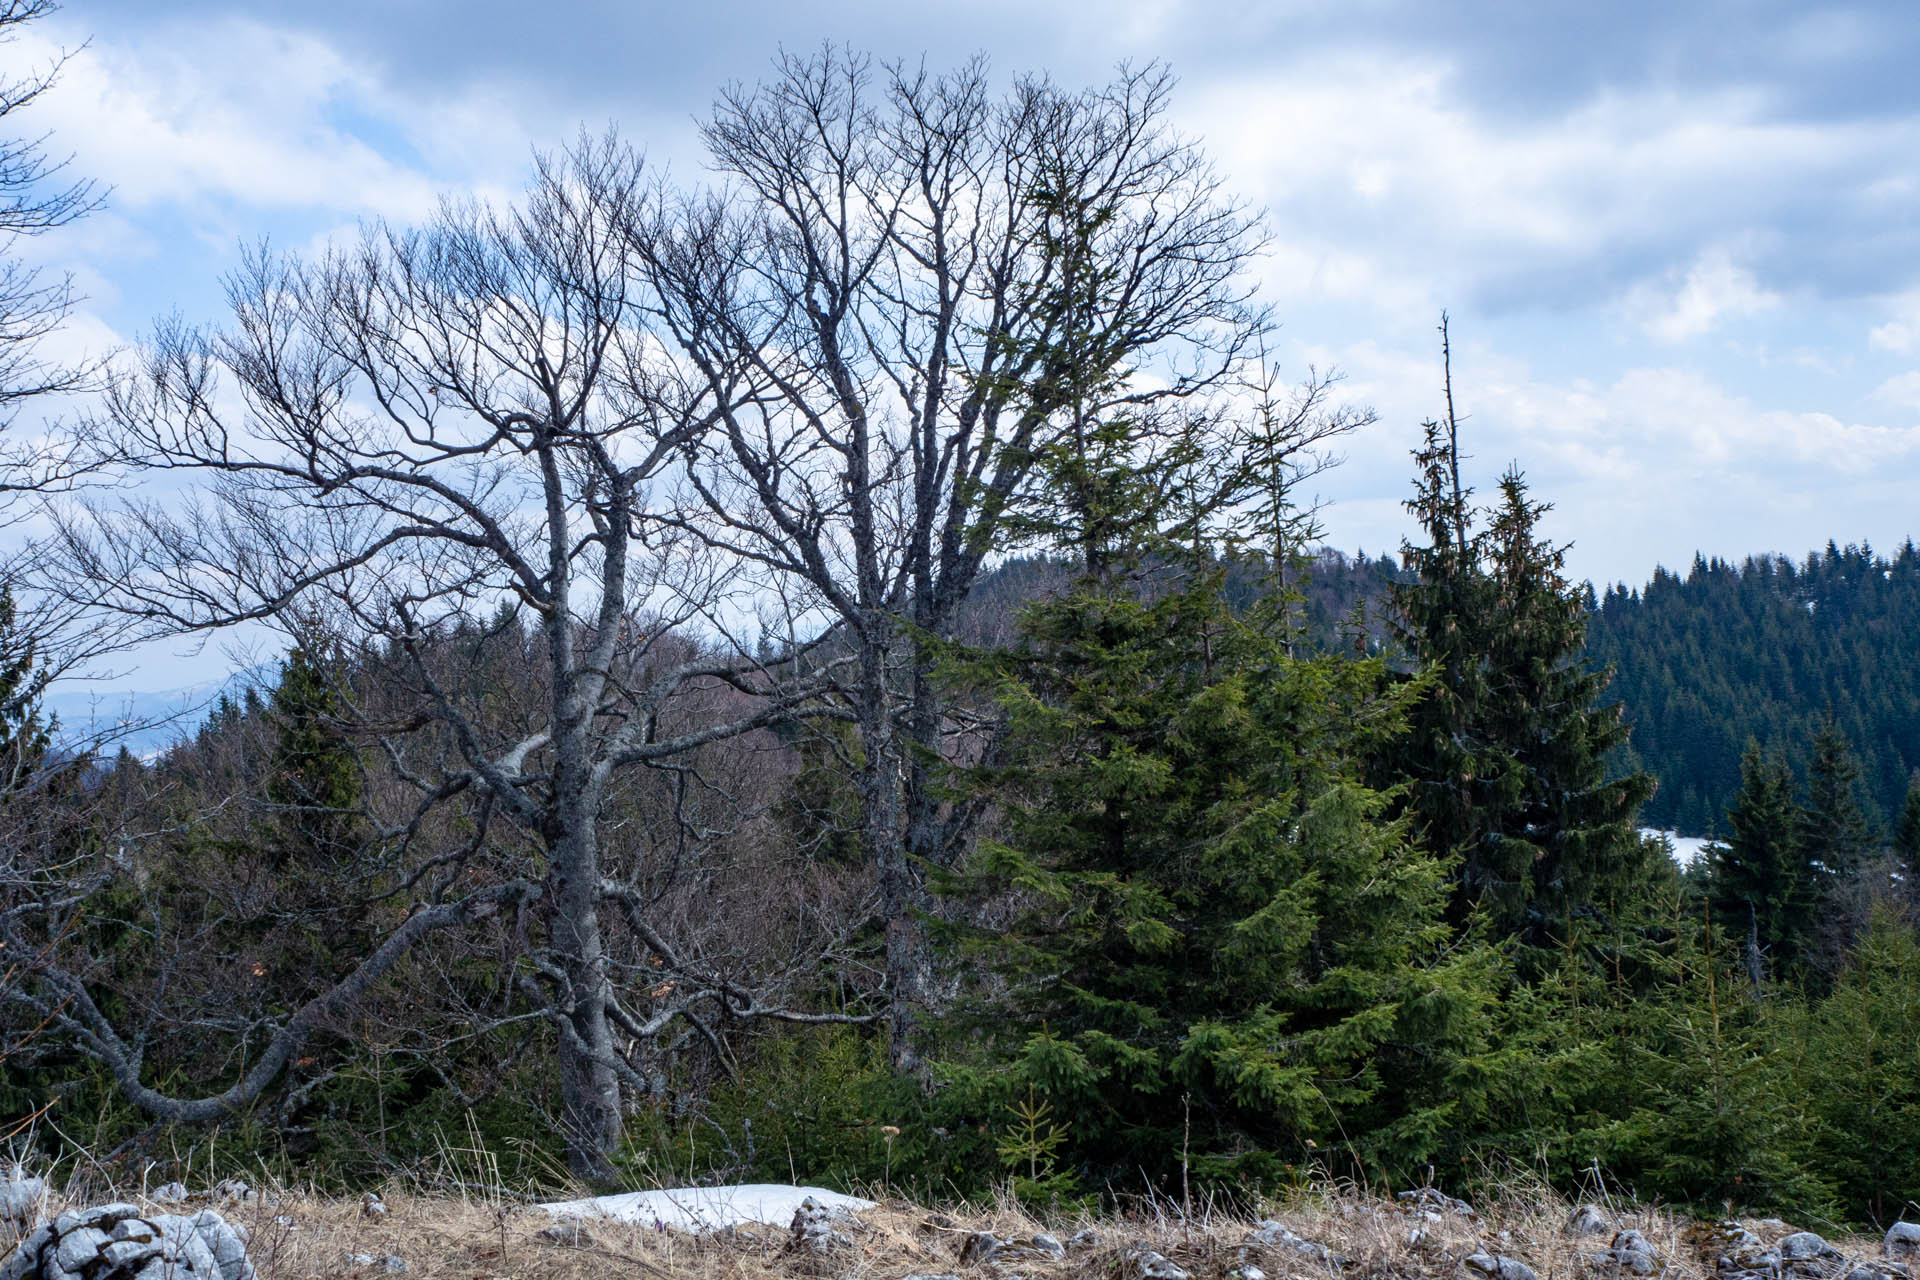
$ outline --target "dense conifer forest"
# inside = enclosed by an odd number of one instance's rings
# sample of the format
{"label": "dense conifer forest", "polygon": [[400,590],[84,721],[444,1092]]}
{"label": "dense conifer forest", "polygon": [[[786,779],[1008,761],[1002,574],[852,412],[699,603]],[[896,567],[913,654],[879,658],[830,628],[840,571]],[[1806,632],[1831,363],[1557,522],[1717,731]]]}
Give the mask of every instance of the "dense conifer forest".
{"label": "dense conifer forest", "polygon": [[1603,593],[1589,630],[1589,655],[1616,671],[1611,691],[1629,708],[1635,758],[1661,780],[1661,790],[1642,810],[1648,823],[1693,835],[1726,834],[1725,815],[1740,784],[1740,760],[1749,741],[1785,754],[1804,770],[1815,735],[1830,720],[1854,747],[1872,820],[1886,823],[1898,815],[1920,756],[1920,556],[1909,541],[1889,557],[1864,546],[1830,544],[1797,562],[1781,556],[1752,556],[1739,563],[1696,557],[1684,576],[1659,569],[1640,590],[1614,585]]}
{"label": "dense conifer forest", "polygon": [[[1697,555],[1684,576],[1659,567],[1640,588],[1617,584],[1587,596],[1586,658],[1612,674],[1605,697],[1622,703],[1633,736],[1613,762],[1622,771],[1642,769],[1658,780],[1658,790],[1640,807],[1643,824],[1691,836],[1722,836],[1741,781],[1741,762],[1750,742],[1784,756],[1803,774],[1822,729],[1834,728],[1847,740],[1858,763],[1867,820],[1879,830],[1897,821],[1920,758],[1920,553],[1908,542],[1889,557],[1867,546],[1829,544],[1797,561],[1781,555],[1753,555],[1738,563]],[[1398,558],[1321,549],[1301,567],[1299,615],[1313,644],[1328,649],[1394,647],[1386,619],[1392,587],[1412,573]],[[1037,581],[1030,566],[1007,581]]]}

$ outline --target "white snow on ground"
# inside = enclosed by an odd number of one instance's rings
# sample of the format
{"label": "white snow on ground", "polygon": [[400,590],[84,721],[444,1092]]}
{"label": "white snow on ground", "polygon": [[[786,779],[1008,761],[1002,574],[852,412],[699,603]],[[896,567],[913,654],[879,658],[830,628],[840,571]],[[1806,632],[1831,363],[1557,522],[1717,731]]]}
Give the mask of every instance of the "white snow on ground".
{"label": "white snow on ground", "polygon": [[823,1206],[854,1211],[874,1208],[873,1202],[818,1188],[775,1184],[744,1184],[712,1187],[661,1189],[542,1204],[538,1207],[558,1217],[581,1219],[597,1218],[695,1232],[715,1231],[742,1224],[789,1225],[803,1200],[810,1197]]}
{"label": "white snow on ground", "polygon": [[1669,830],[1642,828],[1639,833],[1644,837],[1665,839],[1669,844],[1675,861],[1684,866],[1694,861],[1707,847],[1716,842],[1707,838],[1680,836]]}

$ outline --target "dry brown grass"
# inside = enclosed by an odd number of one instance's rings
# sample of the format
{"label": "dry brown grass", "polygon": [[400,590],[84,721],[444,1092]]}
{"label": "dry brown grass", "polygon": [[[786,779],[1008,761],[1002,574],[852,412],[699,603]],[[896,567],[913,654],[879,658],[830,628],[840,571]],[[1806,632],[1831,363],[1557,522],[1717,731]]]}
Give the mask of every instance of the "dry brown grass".
{"label": "dry brown grass", "polygon": [[[384,1217],[365,1217],[358,1201],[291,1192],[218,1208],[251,1232],[253,1258],[263,1280],[388,1280],[384,1260],[389,1254],[405,1260],[408,1280],[768,1280],[774,1277],[897,1280],[908,1275],[1027,1276],[1035,1280],[1116,1274],[1123,1250],[1140,1242],[1170,1257],[1200,1280],[1215,1280],[1248,1259],[1276,1280],[1478,1280],[1459,1260],[1476,1250],[1507,1255],[1530,1264],[1541,1280],[1608,1279],[1577,1256],[1606,1246],[1608,1236],[1575,1237],[1565,1227],[1574,1206],[1537,1186],[1517,1186],[1495,1199],[1481,1201],[1476,1217],[1422,1217],[1396,1202],[1347,1189],[1323,1188],[1268,1207],[1266,1215],[1350,1260],[1339,1272],[1295,1252],[1267,1249],[1244,1255],[1240,1247],[1256,1219],[1211,1211],[1182,1214],[1165,1205],[1128,1215],[1039,1221],[1008,1199],[986,1210],[932,1209],[891,1198],[842,1228],[854,1237],[853,1249],[817,1256],[791,1251],[782,1226],[748,1227],[704,1237],[604,1221],[588,1221],[591,1247],[567,1247],[539,1237],[554,1220],[531,1205],[501,1196],[390,1191]],[[1657,1209],[1608,1207],[1620,1226],[1640,1229],[1668,1264],[1660,1280],[1710,1280],[1714,1274],[1711,1232],[1685,1216]],[[1006,1266],[963,1267],[957,1259],[968,1233],[988,1230],[1004,1241],[1048,1230],[1062,1239],[1083,1228],[1094,1231],[1098,1243],[1055,1263],[1024,1259]],[[1831,1233],[1828,1240],[1856,1258],[1877,1255],[1879,1240]],[[1751,1220],[1745,1224],[1771,1242],[1794,1228],[1783,1223]],[[77,1198],[96,1204],[108,1197],[96,1191],[60,1198],[55,1210]]]}

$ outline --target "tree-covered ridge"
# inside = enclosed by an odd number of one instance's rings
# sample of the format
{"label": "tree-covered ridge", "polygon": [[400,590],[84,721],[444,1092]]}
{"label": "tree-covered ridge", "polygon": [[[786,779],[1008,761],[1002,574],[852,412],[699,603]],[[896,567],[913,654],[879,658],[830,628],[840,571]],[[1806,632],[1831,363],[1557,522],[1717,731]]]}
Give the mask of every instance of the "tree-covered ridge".
{"label": "tree-covered ridge", "polygon": [[[1741,762],[1750,740],[1785,756],[1797,773],[1806,771],[1812,745],[1830,718],[1857,758],[1868,819],[1877,829],[1895,821],[1920,758],[1920,552],[1909,542],[1889,559],[1864,546],[1830,545],[1797,563],[1783,556],[1752,555],[1740,562],[1697,556],[1685,576],[1660,568],[1642,589],[1618,584],[1590,597],[1585,652],[1592,668],[1614,670],[1606,699],[1624,704],[1632,746],[1612,761],[1618,774],[1648,771],[1660,785],[1641,810],[1643,823],[1689,835],[1730,835],[1728,814],[1741,787]],[[1294,583],[1303,640],[1314,649],[1388,651],[1391,661],[1409,660],[1390,634],[1392,588],[1418,575],[1392,558],[1320,548],[1303,560]],[[989,643],[1009,632],[1015,603],[1056,589],[1067,575],[1061,566],[1033,558],[1010,562],[983,581],[973,602],[975,634]],[[1229,570],[1228,593],[1243,606],[1257,594],[1256,575]]]}
{"label": "tree-covered ridge", "polygon": [[1691,834],[1726,834],[1726,814],[1741,784],[1741,760],[1749,739],[1800,763],[1829,716],[1855,750],[1872,818],[1898,814],[1911,772],[1920,761],[1920,557],[1910,540],[1889,559],[1864,546],[1829,546],[1799,564],[1780,556],[1755,556],[1738,563],[1697,556],[1685,577],[1660,568],[1642,591],[1614,585],[1605,592],[1588,627],[1588,653],[1595,663],[1615,668],[1611,691],[1624,705],[1633,728],[1632,749],[1639,764],[1661,780],[1660,790],[1642,810],[1645,823]]}

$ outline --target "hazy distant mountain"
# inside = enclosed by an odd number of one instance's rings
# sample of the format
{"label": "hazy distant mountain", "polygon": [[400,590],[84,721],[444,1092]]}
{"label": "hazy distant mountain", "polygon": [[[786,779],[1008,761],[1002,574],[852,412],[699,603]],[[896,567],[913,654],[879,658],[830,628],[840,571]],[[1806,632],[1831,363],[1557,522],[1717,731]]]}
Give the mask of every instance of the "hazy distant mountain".
{"label": "hazy distant mountain", "polygon": [[222,694],[237,696],[247,688],[271,680],[276,664],[265,663],[195,684],[168,689],[140,691],[106,690],[91,685],[57,686],[42,699],[44,712],[57,719],[60,740],[77,745],[104,744],[105,751],[116,751],[123,745],[139,757],[151,757],[182,737],[194,733]]}

